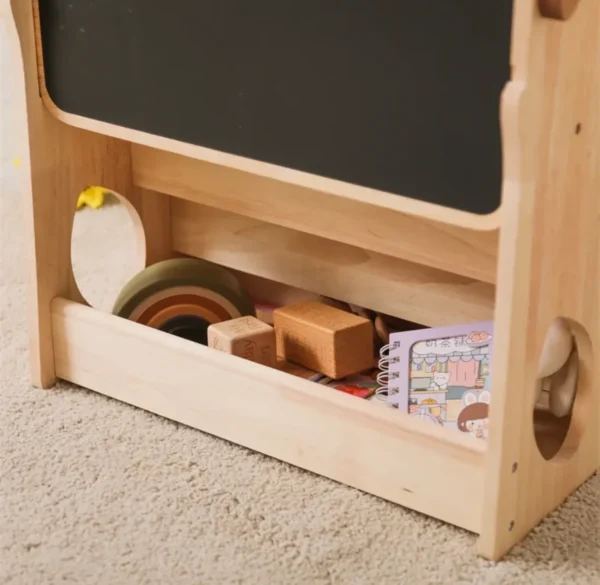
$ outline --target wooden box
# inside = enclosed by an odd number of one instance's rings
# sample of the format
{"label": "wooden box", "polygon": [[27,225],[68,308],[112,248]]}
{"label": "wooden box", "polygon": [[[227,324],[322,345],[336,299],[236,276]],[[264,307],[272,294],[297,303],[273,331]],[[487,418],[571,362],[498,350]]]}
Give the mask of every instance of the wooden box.
{"label": "wooden box", "polygon": [[[599,464],[600,394],[598,386],[600,229],[600,3],[596,0],[516,0],[439,2],[432,11],[426,2],[355,2],[342,12],[319,10],[320,2],[303,2],[292,13],[285,2],[227,0],[227,9],[209,13],[219,3],[179,2],[176,9],[144,0],[64,3],[56,0],[0,0],[0,15],[8,25],[17,101],[16,155],[20,156],[30,263],[31,374],[34,385],[49,389],[59,377],[208,432],[477,533],[479,554],[498,560],[595,471]],[[477,441],[301,379],[87,307],[76,285],[70,261],[71,230],[77,194],[89,184],[103,186],[121,195],[138,226],[140,252],[148,265],[177,254],[196,256],[272,282],[315,292],[429,326],[489,319],[495,320],[493,388],[488,442]],[[534,412],[539,357],[550,323],[564,317],[575,337],[579,356],[578,393],[571,416],[561,425],[551,421],[535,439]]]}

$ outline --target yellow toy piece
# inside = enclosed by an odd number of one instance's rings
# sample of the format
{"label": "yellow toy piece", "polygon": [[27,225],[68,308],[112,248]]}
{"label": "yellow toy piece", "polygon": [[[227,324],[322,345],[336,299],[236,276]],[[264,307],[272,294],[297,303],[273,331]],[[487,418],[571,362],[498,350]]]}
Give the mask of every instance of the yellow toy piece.
{"label": "yellow toy piece", "polygon": [[78,198],[76,209],[78,210],[86,205],[94,209],[100,208],[104,203],[105,195],[110,192],[102,187],[96,186],[89,186],[81,192]]}

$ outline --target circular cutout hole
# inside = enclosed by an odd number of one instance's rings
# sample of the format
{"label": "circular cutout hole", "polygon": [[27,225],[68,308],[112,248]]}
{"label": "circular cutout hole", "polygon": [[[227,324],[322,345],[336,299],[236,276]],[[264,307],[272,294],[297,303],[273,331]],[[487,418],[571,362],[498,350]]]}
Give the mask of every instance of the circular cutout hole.
{"label": "circular cutout hole", "polygon": [[145,239],[140,218],[133,206],[122,196],[102,187],[88,187],[80,194],[78,207],[75,211],[71,240],[71,258],[75,280],[82,295],[90,306],[109,313],[117,296],[125,284],[145,266]]}
{"label": "circular cutout hole", "polygon": [[587,371],[591,357],[591,343],[587,334],[581,327],[560,317],[551,323],[547,333],[538,368],[538,397],[534,408],[533,421],[536,443],[541,454],[546,460],[567,459],[571,457],[577,448],[582,433],[583,425],[573,425],[575,419],[580,420],[586,409],[582,402],[587,402],[590,391],[589,383],[583,374]]}

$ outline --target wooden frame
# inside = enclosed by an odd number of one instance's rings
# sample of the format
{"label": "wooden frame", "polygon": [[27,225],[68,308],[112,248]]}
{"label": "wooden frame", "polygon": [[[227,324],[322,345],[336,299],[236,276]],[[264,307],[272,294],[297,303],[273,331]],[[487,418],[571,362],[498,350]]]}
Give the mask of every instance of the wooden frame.
{"label": "wooden frame", "polygon": [[[31,256],[30,333],[32,383],[50,388],[58,376],[478,533],[478,553],[498,560],[599,467],[600,390],[591,372],[599,357],[600,197],[600,4],[595,0],[561,2],[557,0],[515,0],[511,52],[512,78],[500,98],[504,161],[501,209],[485,218],[227,155],[60,112],[47,96],[37,33],[35,0],[0,0],[0,15],[7,20],[14,66],[24,204]],[[149,264],[178,252],[205,257],[235,269],[376,308],[430,325],[494,317],[496,329],[490,435],[486,445],[335,392],[316,392],[313,384],[88,308],[76,286],[69,258],[74,205],[81,187],[91,183],[104,185],[125,196],[139,217],[141,252]],[[535,440],[533,419],[537,365],[547,329],[555,317],[567,318],[576,338],[580,360],[579,388],[566,438],[553,460],[545,460]],[[232,392],[252,393],[253,401],[222,399],[216,390],[224,385]],[[305,211],[318,196],[322,212],[318,217]],[[237,234],[226,242],[217,226],[227,225]],[[256,250],[265,243],[277,245],[262,257]],[[370,228],[347,235],[356,221]],[[444,502],[436,496],[439,484],[446,486]]]}

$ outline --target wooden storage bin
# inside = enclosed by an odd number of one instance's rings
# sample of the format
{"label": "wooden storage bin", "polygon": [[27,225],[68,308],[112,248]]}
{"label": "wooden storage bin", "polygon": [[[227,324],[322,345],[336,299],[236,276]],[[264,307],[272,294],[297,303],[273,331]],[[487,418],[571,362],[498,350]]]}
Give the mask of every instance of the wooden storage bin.
{"label": "wooden storage bin", "polygon": [[[497,211],[481,213],[433,200],[420,199],[223,151],[83,112],[76,104],[69,114],[48,92],[48,84],[60,89],[79,50],[99,57],[110,45],[73,45],[62,54],[58,31],[92,35],[85,25],[51,18],[53,0],[1,0],[1,15],[8,24],[16,84],[18,135],[31,263],[31,374],[34,385],[49,388],[59,377],[224,438],[477,533],[479,554],[492,559],[500,558],[595,471],[599,464],[600,392],[592,371],[598,362],[600,235],[600,1],[514,0],[509,52],[505,56],[509,78],[499,96],[502,166]],[[88,184],[100,184],[122,195],[139,216],[140,249],[147,265],[182,252],[277,282],[314,291],[428,325],[439,325],[494,318],[496,331],[489,441],[477,441],[308,382],[95,310],[86,305],[75,284],[70,261],[71,230],[77,193]],[[534,435],[533,412],[539,354],[551,321],[566,317],[576,337],[580,361],[578,393],[565,440],[551,461],[542,456]],[[101,88],[110,78],[93,77],[80,83],[96,84],[102,97],[90,111],[113,98]],[[119,14],[119,23],[142,17],[140,10]],[[183,75],[178,55],[167,55],[177,75]],[[99,18],[117,4],[107,3],[89,18]],[[483,158],[466,162],[475,169],[487,163]],[[41,42],[40,29],[59,44]],[[144,94],[139,110],[154,97]],[[460,115],[448,108],[443,116]]]}

